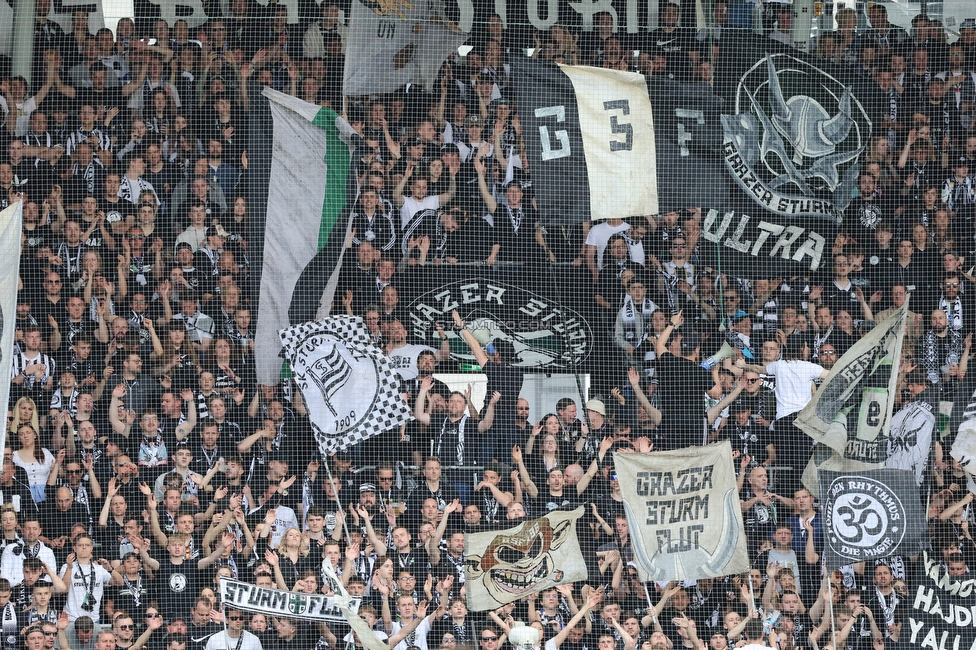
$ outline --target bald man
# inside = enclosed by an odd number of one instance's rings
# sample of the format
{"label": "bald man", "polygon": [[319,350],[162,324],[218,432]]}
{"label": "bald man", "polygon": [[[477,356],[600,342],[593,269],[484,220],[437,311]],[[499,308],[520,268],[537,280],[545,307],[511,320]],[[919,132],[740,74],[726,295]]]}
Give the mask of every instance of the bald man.
{"label": "bald man", "polygon": [[50,484],[46,487],[47,499],[41,504],[40,515],[44,533],[40,539],[53,549],[58,550],[63,549],[66,543],[70,549],[69,540],[72,526],[77,523],[83,523],[87,531],[90,523],[89,515],[85,507],[76,501],[71,489],[65,486],[56,487]]}

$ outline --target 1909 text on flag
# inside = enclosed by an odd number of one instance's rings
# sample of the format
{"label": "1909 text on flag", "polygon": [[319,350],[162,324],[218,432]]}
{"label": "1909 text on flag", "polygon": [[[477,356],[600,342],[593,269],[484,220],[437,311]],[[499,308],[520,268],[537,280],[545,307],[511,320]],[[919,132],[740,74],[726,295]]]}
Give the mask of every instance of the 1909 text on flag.
{"label": "1909 text on flag", "polygon": [[634,555],[642,580],[674,580],[711,578],[749,570],[749,559],[732,458],[731,445],[726,441],[706,446],[643,454],[615,453],[614,462],[633,541]]}
{"label": "1909 text on flag", "polygon": [[400,394],[397,376],[385,354],[373,344],[362,318],[347,316],[333,316],[317,322],[311,322],[285,329],[281,333],[281,340],[296,381],[302,392],[319,448],[323,454],[331,454],[404,423],[412,417]]}

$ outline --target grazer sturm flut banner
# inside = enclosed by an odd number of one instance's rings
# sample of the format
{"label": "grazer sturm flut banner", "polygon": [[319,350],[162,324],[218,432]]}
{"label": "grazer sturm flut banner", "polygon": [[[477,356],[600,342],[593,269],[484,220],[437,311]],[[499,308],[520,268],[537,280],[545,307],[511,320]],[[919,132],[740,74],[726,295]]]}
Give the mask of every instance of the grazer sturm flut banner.
{"label": "grazer sturm flut banner", "polygon": [[[456,309],[480,341],[508,340],[515,347],[515,357],[512,362],[516,367],[555,370],[577,367],[588,359],[594,347],[594,334],[584,317],[558,301],[526,289],[527,281],[521,281],[519,286],[492,278],[474,277],[443,284],[413,300],[408,307],[404,324],[418,343],[438,347],[436,324],[450,323],[452,311]],[[474,363],[474,356],[459,335],[452,330],[448,332],[454,358]]]}
{"label": "grazer sturm flut banner", "polygon": [[[311,621],[344,622],[347,618],[335,598],[321,594],[312,594],[274,589],[222,577],[220,581],[221,599],[224,605],[245,611],[280,617],[302,618]],[[359,599],[352,603],[352,611],[358,611]]]}
{"label": "grazer sturm flut banner", "polygon": [[572,511],[557,510],[509,529],[470,534],[465,535],[465,565],[467,604],[472,611],[488,610],[555,586],[586,579],[587,570],[576,533],[576,523],[585,510],[582,506]]}
{"label": "grazer sturm flut banner", "polygon": [[900,645],[908,644],[914,647],[935,650],[972,650],[976,645],[976,582],[970,573],[960,576],[950,576],[939,555],[924,550],[916,563],[916,577],[909,584],[915,585],[906,600],[905,623],[901,629]]}
{"label": "grazer sturm flut banner", "polygon": [[927,529],[924,510],[912,471],[893,469],[860,471],[855,475],[820,470],[819,474],[825,542],[824,552],[826,565],[829,570],[857,562],[870,561],[894,555],[913,556],[926,546]]}
{"label": "grazer sturm flut banner", "polygon": [[401,425],[412,418],[411,411],[400,395],[398,378],[387,357],[372,341],[362,318],[349,316],[332,316],[317,322],[311,322],[285,329],[281,333],[281,340],[295,379],[303,395],[319,448],[324,455],[345,449],[360,441]]}
{"label": "grazer sturm flut banner", "polygon": [[809,403],[798,415],[794,424],[817,442],[829,447],[845,460],[863,463],[884,463],[888,457],[888,438],[896,394],[897,372],[904,335],[907,305],[880,322],[852,346],[836,363]]}
{"label": "grazer sturm flut banner", "polygon": [[544,220],[570,222],[651,215],[658,213],[657,179],[653,116],[645,78],[641,74],[581,66],[564,66],[516,57],[512,62],[512,73],[515,80],[515,93],[541,214]]}
{"label": "grazer sturm flut banner", "polygon": [[642,581],[661,580],[705,579],[747,571],[750,566],[730,443],[725,441],[705,446],[643,454],[615,452],[614,461],[623,497],[623,503],[633,539],[634,556]]}
{"label": "grazer sturm flut banner", "polygon": [[[0,265],[0,403],[7,403],[9,397],[11,372],[16,324],[16,301],[21,250],[22,214],[22,202],[19,201],[0,211],[0,251],[3,251],[3,259]],[[5,445],[7,430],[7,422],[3,420],[0,424],[0,445]],[[21,505],[15,504],[18,510]]]}

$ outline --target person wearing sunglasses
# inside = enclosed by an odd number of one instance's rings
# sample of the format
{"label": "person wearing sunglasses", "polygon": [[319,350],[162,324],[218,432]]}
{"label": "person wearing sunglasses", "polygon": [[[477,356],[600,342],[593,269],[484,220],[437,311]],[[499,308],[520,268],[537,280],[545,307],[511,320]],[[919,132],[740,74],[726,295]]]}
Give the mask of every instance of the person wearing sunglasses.
{"label": "person wearing sunglasses", "polygon": [[239,609],[225,608],[224,615],[226,626],[224,631],[211,636],[206,645],[206,650],[263,650],[259,638],[245,629],[245,614]]}

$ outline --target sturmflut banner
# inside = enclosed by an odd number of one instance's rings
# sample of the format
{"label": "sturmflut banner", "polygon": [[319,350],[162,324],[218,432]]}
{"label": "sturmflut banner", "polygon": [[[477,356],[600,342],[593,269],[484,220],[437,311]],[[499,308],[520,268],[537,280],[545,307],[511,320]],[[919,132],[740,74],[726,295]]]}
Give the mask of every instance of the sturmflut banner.
{"label": "sturmflut banner", "polygon": [[633,540],[634,555],[642,581],[663,580],[704,579],[748,571],[750,565],[732,458],[731,444],[726,441],[705,446],[643,454],[614,453],[614,463],[622,493],[624,507]]}
{"label": "sturmflut banner", "polygon": [[[274,589],[230,579],[220,579],[221,599],[224,605],[246,611],[264,614],[270,616],[300,618],[312,621],[346,621],[346,616],[334,598],[320,594],[312,594]],[[350,609],[358,612],[359,600],[354,598]]]}
{"label": "sturmflut banner", "polygon": [[937,650],[971,650],[976,643],[976,581],[968,574],[961,576],[950,576],[940,561],[941,557],[924,550],[917,563],[917,576],[910,584],[915,585],[907,600],[906,624],[901,628],[900,645],[909,644],[915,647]]}
{"label": "sturmflut banner", "polygon": [[465,546],[465,561],[467,604],[472,611],[489,610],[552,587],[587,579],[587,570],[576,533],[576,523],[585,510],[582,506],[572,511],[554,511],[513,528],[466,535]]}
{"label": "sturmflut banner", "polygon": [[915,554],[924,547],[927,530],[924,508],[920,500],[914,472],[908,470],[880,469],[859,472],[855,475],[845,475],[823,470],[819,473],[825,543],[824,556],[827,569],[832,570],[853,563],[874,560],[895,555],[907,556]]}

